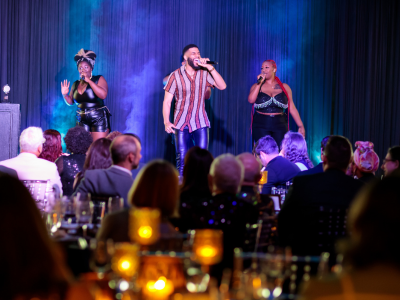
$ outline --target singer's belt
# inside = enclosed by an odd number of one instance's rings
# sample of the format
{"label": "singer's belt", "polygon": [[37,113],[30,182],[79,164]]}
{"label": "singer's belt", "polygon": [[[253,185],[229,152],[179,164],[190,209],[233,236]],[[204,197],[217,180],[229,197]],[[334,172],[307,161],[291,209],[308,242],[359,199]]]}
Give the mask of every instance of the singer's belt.
{"label": "singer's belt", "polygon": [[283,111],[282,113],[263,113],[256,110],[257,113],[271,117],[280,116],[278,115],[283,115]]}
{"label": "singer's belt", "polygon": [[102,106],[104,107],[92,108],[83,109],[76,111],[76,112],[80,114],[90,114],[91,112],[105,108],[107,109],[108,113],[110,113],[107,107],[108,106]]}

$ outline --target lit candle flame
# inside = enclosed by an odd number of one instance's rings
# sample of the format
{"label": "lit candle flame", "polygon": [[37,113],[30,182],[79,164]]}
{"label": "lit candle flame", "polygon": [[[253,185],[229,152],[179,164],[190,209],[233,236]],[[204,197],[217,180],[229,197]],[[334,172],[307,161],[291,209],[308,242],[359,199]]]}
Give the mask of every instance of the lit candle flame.
{"label": "lit candle flame", "polygon": [[148,239],[149,238],[152,236],[152,228],[149,226],[142,226],[138,229],[138,233],[140,237]]}
{"label": "lit candle flame", "polygon": [[205,257],[213,257],[217,254],[217,250],[214,247],[210,246],[203,246],[205,247],[201,247],[197,250],[197,254],[200,256]]}

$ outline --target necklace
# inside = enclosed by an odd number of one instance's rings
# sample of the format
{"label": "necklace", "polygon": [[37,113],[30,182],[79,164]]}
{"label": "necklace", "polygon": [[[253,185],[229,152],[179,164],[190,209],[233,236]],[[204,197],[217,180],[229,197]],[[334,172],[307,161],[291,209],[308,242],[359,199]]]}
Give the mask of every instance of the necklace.
{"label": "necklace", "polygon": [[185,71],[193,80],[193,78],[195,74],[195,70],[193,74],[189,74],[187,71],[186,67],[185,66]]}

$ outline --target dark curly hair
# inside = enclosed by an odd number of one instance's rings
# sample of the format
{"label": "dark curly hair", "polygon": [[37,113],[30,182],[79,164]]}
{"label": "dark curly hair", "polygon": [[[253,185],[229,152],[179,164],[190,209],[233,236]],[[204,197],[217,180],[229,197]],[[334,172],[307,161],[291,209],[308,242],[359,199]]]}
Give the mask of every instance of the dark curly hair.
{"label": "dark curly hair", "polygon": [[307,152],[307,145],[305,140],[300,133],[290,131],[286,133],[282,142],[283,156],[287,159],[293,163],[299,162],[303,160],[307,163],[309,168],[313,168],[313,164],[309,158]]}
{"label": "dark curly hair", "polygon": [[64,138],[65,143],[67,148],[71,153],[76,154],[86,154],[89,148],[93,141],[93,139],[90,133],[85,130],[84,127],[80,126],[75,126],[77,127],[70,128]]}
{"label": "dark curly hair", "polygon": [[42,151],[38,157],[47,160],[51,162],[55,162],[55,161],[58,157],[62,155],[61,136],[61,134],[56,130],[50,129],[43,131],[43,137],[45,138],[45,142],[44,142]]}

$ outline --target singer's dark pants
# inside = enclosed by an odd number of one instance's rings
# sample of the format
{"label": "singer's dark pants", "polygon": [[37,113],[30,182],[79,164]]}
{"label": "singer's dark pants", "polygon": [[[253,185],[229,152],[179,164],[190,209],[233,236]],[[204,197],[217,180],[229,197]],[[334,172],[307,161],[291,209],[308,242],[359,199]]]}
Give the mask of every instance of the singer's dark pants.
{"label": "singer's dark pants", "polygon": [[288,130],[287,116],[286,114],[269,116],[261,114],[255,112],[254,114],[252,128],[252,141],[253,145],[261,138],[267,135],[271,136],[276,142],[279,148],[281,149],[281,144],[284,137]]}
{"label": "singer's dark pants", "polygon": [[194,145],[204,149],[208,149],[209,134],[208,127],[201,128],[196,130],[189,133],[188,127],[186,126],[183,131],[175,129],[175,136],[176,158],[176,165],[181,177],[183,173],[184,163],[184,159],[187,151]]}

